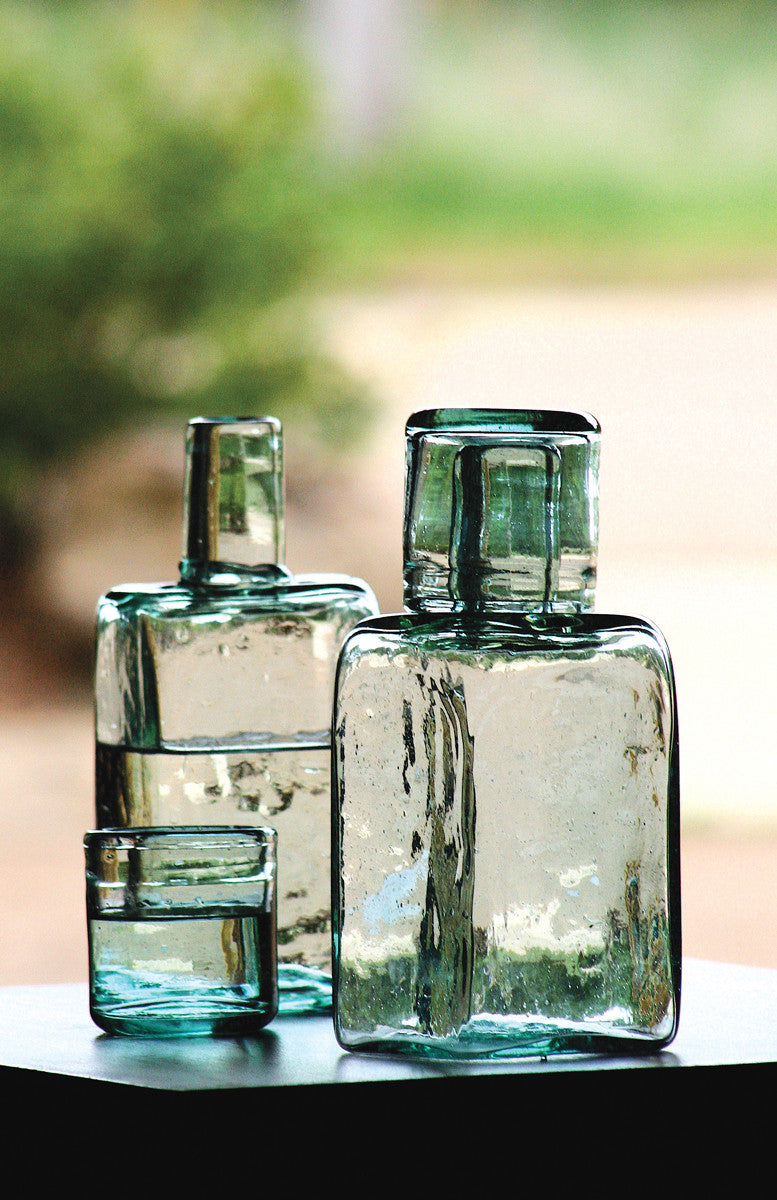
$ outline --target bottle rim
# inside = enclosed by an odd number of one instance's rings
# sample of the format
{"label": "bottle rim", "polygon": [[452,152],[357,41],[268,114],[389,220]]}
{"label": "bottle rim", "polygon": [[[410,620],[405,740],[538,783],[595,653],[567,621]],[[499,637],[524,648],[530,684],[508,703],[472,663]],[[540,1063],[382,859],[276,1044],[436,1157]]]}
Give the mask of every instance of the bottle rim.
{"label": "bottle rim", "polygon": [[406,423],[405,431],[408,438],[434,434],[467,435],[490,437],[533,436],[553,437],[576,436],[591,438],[600,436],[601,428],[597,419],[585,411],[534,409],[493,408],[436,408],[420,410],[411,414]]}

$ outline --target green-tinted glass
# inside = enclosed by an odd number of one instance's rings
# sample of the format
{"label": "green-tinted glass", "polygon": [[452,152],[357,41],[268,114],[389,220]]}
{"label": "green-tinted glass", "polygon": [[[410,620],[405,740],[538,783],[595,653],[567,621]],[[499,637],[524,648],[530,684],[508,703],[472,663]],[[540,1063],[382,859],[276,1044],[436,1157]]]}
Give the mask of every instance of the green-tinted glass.
{"label": "green-tinted glass", "polygon": [[349,629],[378,610],[377,599],[364,581],[331,573],[292,574],[283,565],[283,478],[280,422],[269,418],[197,418],[188,427],[184,553],[178,582],[117,585],[101,597],[96,616],[95,689],[95,809],[99,827],[273,826],[280,840],[282,889],[278,896],[279,983],[282,1012],[321,1010],[331,1007],[330,866],[330,728],[333,678],[338,650]]}
{"label": "green-tinted glass", "polygon": [[140,1036],[253,1035],[269,1022],[278,1010],[275,876],[276,832],[270,827],[210,827],[90,830],[84,837],[89,960],[90,1010],[95,1022],[108,1033]]}
{"label": "green-tinted glass", "polygon": [[592,601],[596,575],[599,426],[589,415],[576,413],[501,409],[485,410],[451,409],[415,413],[407,423],[405,522],[405,604],[408,609],[428,609],[588,607]]}
{"label": "green-tinted glass", "polygon": [[242,570],[281,564],[284,556],[284,505],[281,425],[274,417],[258,418],[197,418],[188,425],[184,539],[181,577],[188,580],[199,579],[226,568]]}

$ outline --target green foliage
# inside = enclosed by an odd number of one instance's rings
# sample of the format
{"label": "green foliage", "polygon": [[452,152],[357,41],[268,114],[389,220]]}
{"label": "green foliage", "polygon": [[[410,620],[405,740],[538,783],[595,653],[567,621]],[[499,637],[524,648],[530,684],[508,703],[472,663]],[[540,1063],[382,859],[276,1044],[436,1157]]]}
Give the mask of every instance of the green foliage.
{"label": "green foliage", "polygon": [[321,362],[311,348],[305,313],[293,302],[317,265],[317,195],[311,162],[315,123],[303,72],[259,5],[57,4],[11,2],[0,7],[0,470],[0,541],[38,475],[52,461],[138,416],[178,409],[183,414],[268,410],[283,416],[294,406],[309,406],[323,428],[358,417],[358,394],[330,363]]}

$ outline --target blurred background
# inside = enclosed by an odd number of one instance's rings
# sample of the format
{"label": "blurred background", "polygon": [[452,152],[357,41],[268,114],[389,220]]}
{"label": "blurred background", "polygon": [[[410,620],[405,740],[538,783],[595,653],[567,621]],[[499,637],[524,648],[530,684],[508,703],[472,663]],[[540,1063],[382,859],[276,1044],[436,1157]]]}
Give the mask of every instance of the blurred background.
{"label": "blurred background", "polygon": [[81,833],[93,824],[91,660],[95,601],[113,583],[175,579],[180,551],[184,424],[193,415],[272,412],[284,421],[287,476],[287,561],[292,570],[344,571],[370,580],[385,610],[400,608],[404,419],[417,407],[463,404],[587,409],[603,424],[598,610],[651,616],[673,648],[680,704],[683,807],[683,922],[686,955],[777,967],[777,650],[771,629],[777,591],[777,475],[771,462],[777,429],[777,28],[773,3],[720,0],[130,0],[102,3],[3,0],[0,24],[0,984],[86,979]]}

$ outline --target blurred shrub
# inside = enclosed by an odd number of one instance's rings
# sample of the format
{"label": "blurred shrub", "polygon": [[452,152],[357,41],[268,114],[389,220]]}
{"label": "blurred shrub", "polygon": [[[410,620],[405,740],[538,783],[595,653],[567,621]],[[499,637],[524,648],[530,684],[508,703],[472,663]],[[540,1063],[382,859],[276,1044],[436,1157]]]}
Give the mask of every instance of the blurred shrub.
{"label": "blurred shrub", "polygon": [[312,167],[315,124],[300,66],[262,18],[262,5],[10,3],[0,7],[0,560],[7,572],[30,547],[31,496],[42,471],[54,460],[143,415],[178,409],[183,414],[269,410],[281,416],[303,405],[325,431],[346,425],[358,415],[358,393],[333,365],[316,358],[304,315],[293,301],[314,270],[317,197]]}

